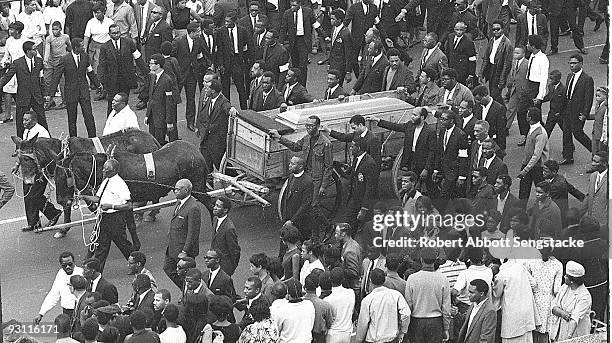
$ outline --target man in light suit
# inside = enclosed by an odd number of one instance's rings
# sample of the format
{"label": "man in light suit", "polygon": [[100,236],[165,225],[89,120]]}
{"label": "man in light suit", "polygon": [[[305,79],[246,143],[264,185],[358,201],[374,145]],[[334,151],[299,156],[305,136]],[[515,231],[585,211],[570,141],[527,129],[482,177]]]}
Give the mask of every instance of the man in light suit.
{"label": "man in light suit", "polygon": [[350,82],[351,80],[352,67],[354,62],[354,45],[350,30],[345,26],[343,22],[345,18],[345,12],[340,9],[335,9],[330,16],[332,27],[331,45],[329,55],[329,69],[339,70],[340,74],[339,83],[341,87],[344,81]]}
{"label": "man in light suit", "polygon": [[607,151],[600,151],[593,156],[591,165],[594,172],[591,174],[589,182],[588,193],[583,203],[582,212],[585,215],[591,216],[599,221],[600,227],[607,230],[608,224],[608,175],[608,156]]}
{"label": "man in light suit", "polygon": [[368,55],[372,58],[371,62],[366,62],[365,66],[362,69],[351,93],[352,94],[362,94],[380,92],[382,88],[383,78],[383,72],[389,64],[387,59],[383,52],[383,46],[381,42],[376,40],[368,44]]}
{"label": "man in light suit", "polygon": [[497,20],[492,23],[493,34],[488,43],[484,54],[480,74],[480,79],[488,82],[489,90],[490,94],[497,102],[502,103],[501,91],[505,86],[511,69],[512,55],[513,49],[512,44],[505,34],[503,34],[501,21]]}
{"label": "man in light suit", "polygon": [[[522,47],[514,47],[512,65],[508,78],[506,98],[508,98],[507,111],[506,116],[507,120],[506,125],[506,136],[513,123],[514,119],[517,115],[520,94],[524,94],[527,82],[526,76],[528,69],[528,62],[525,58],[525,52],[526,48],[521,46]],[[519,129],[522,135],[528,131],[528,125],[525,114],[518,117]]]}
{"label": "man in light suit", "polygon": [[[181,179],[175,184],[174,192],[177,199],[177,204],[174,209],[170,224],[168,235],[168,245],[166,251],[163,270],[178,288],[182,288],[183,284],[177,272],[177,264],[181,258],[188,256],[194,258],[198,256],[199,252],[199,237],[202,219],[202,214],[196,202],[195,198],[191,196],[192,186],[191,182],[187,179]],[[207,211],[204,211],[204,222],[208,224],[210,219]]]}
{"label": "man in light suit", "polygon": [[225,197],[217,199],[213,208],[213,230],[211,244],[211,249],[220,252],[220,262],[221,268],[230,276],[233,274],[239,262],[241,250],[238,240],[235,227],[232,221],[228,218],[228,214],[231,209],[231,201]]}
{"label": "man in light suit", "polygon": [[447,57],[438,46],[438,35],[432,32],[428,32],[425,36],[423,40],[424,48],[419,61],[419,73],[426,68],[431,68],[437,72],[437,77],[440,77],[443,70],[448,68],[448,59]]}
{"label": "man in light suit", "polygon": [[385,69],[383,73],[383,81],[381,91],[396,90],[400,87],[404,88],[408,94],[416,92],[416,84],[412,73],[400,58],[400,53],[398,49],[392,48],[387,52],[387,56],[389,64]]}
{"label": "man in light suit", "polygon": [[458,343],[494,343],[497,323],[497,312],[491,301],[487,296],[489,289],[487,282],[481,279],[475,279],[470,282],[468,289],[469,299],[472,303],[466,314],[466,316],[456,341]]}

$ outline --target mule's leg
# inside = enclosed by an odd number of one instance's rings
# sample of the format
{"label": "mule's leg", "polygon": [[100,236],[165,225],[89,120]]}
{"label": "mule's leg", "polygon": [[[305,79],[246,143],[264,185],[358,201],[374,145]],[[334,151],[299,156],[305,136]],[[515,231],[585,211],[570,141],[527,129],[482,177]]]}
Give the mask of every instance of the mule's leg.
{"label": "mule's leg", "polygon": [[[160,212],[160,210],[158,209],[150,211],[144,218],[144,221],[147,222],[154,222],[156,219],[156,214],[157,216]],[[159,199],[152,201],[152,204],[157,204],[159,203]]]}
{"label": "mule's leg", "polygon": [[[136,225],[139,225],[143,220],[143,213],[141,212],[139,213],[135,213],[133,216]],[[141,207],[146,205],[146,202],[133,202],[133,207],[136,208]]]}

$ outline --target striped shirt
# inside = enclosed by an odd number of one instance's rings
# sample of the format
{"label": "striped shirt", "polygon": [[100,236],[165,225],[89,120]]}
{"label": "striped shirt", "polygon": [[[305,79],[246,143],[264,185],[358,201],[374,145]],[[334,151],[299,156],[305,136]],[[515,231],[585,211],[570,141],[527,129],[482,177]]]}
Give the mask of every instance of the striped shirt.
{"label": "striped shirt", "polygon": [[461,272],[467,269],[465,263],[459,261],[455,262],[448,260],[439,267],[438,271],[446,277],[452,289],[458,277]]}

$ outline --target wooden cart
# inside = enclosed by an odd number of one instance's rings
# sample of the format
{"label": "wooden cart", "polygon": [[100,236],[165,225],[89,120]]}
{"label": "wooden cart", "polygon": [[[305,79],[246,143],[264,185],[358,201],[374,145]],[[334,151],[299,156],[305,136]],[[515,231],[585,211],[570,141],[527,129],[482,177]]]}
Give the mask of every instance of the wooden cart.
{"label": "wooden cart", "polygon": [[[310,115],[317,115],[321,120],[321,124],[340,132],[350,132],[349,119],[354,115],[373,116],[389,121],[402,123],[409,121],[414,107],[400,99],[401,94],[392,91],[376,93],[318,102],[289,107],[287,111],[282,113],[278,110],[259,112],[243,111],[230,119],[229,127],[227,152],[221,164],[220,172],[225,175],[237,173],[235,178],[248,181],[252,185],[251,189],[266,197],[262,191],[276,190],[281,189],[278,205],[282,200],[282,189],[289,173],[288,164],[294,153],[284,146],[273,140],[268,134],[268,130],[275,129],[286,138],[294,142],[306,135],[305,123]],[[403,133],[389,131],[378,127],[373,122],[367,121],[368,128],[382,140],[382,156],[392,156],[395,160],[393,167],[393,179],[396,180],[399,173],[403,141]],[[332,177],[334,181],[326,193],[326,199],[321,199],[322,206],[330,216],[334,215],[342,203],[343,192],[341,178],[335,169]],[[331,138],[334,163],[350,164],[350,155],[347,144]],[[241,202],[257,202],[252,197],[244,195]],[[394,190],[398,193],[397,184]]]}

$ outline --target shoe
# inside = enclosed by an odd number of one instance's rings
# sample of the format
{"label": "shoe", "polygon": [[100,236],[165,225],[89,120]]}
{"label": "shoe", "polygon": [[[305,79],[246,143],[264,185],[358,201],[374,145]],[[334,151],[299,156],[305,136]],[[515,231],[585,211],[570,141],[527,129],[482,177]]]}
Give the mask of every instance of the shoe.
{"label": "shoe", "polygon": [[66,232],[62,231],[59,231],[55,233],[53,237],[56,239],[60,239],[65,237],[66,236]]}
{"label": "shoe", "polygon": [[601,25],[604,21],[604,18],[600,16],[599,16],[596,21],[596,23],[594,27],[593,31],[596,32],[600,29]]}
{"label": "shoe", "polygon": [[558,35],[561,36],[567,36],[571,34],[571,30],[567,29],[569,30],[563,31]]}
{"label": "shoe", "polygon": [[139,101],[135,106],[136,109],[139,110],[145,109],[147,107],[147,103],[143,102],[144,101]]}
{"label": "shoe", "polygon": [[318,65],[322,65],[327,61],[322,60],[320,61],[318,61],[317,63]]}
{"label": "shoe", "polygon": [[195,132],[195,126],[194,128],[193,124],[187,124],[187,129],[193,132]]}
{"label": "shoe", "polygon": [[559,165],[569,165],[574,164],[574,159],[572,158],[570,159],[564,159],[558,162]]}
{"label": "shoe", "polygon": [[602,64],[608,64],[609,60],[607,59],[605,59],[600,57],[599,59],[599,63]]}
{"label": "shoe", "polygon": [[588,52],[585,48],[581,48],[580,50],[579,48],[580,53],[584,55],[587,55],[588,53]]}
{"label": "shoe", "polygon": [[56,225],[60,217],[63,212],[64,211],[60,211],[55,217],[51,218],[45,226],[46,227],[50,227]]}
{"label": "shoe", "polygon": [[525,146],[526,142],[526,138],[524,136],[519,143],[518,142],[517,146]]}
{"label": "shoe", "polygon": [[38,225],[34,225],[36,226],[27,226],[21,229],[22,232],[28,232],[33,231],[41,227]]}
{"label": "shoe", "polygon": [[551,49],[551,51],[546,55],[550,56],[558,54],[558,50],[556,49]]}
{"label": "shoe", "polygon": [[66,106],[63,102],[61,103],[54,108],[54,110],[61,110],[66,109]]}

